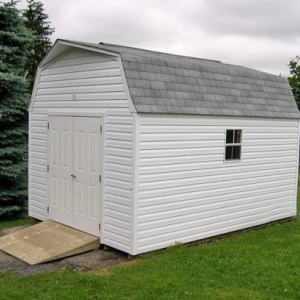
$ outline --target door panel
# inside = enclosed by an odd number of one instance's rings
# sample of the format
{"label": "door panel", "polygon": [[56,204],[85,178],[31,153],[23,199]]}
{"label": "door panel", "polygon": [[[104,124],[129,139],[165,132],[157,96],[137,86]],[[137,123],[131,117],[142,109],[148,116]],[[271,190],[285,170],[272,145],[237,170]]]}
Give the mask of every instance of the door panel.
{"label": "door panel", "polygon": [[72,186],[73,184],[71,179],[72,169],[72,137],[73,119],[70,117],[61,117],[51,116],[49,122],[49,143],[50,147],[48,147],[49,151],[49,179],[50,183],[49,194],[49,217],[53,220],[71,226],[72,222],[72,208],[71,204],[72,200]]}
{"label": "door panel", "polygon": [[53,220],[94,235],[99,236],[100,208],[100,183],[99,179],[101,167],[101,135],[100,130],[101,122],[101,118],[85,117],[50,116],[49,121],[49,135],[48,133],[49,151],[48,156],[50,168],[49,171],[49,217]]}
{"label": "door panel", "polygon": [[73,172],[75,176],[74,181],[75,186],[74,191],[75,206],[73,212],[74,213],[73,220],[73,226],[78,229],[97,235],[99,234],[100,202],[100,183],[99,179],[100,171],[101,146],[100,141],[100,134],[101,118],[75,117],[74,120],[74,147],[73,168]]}

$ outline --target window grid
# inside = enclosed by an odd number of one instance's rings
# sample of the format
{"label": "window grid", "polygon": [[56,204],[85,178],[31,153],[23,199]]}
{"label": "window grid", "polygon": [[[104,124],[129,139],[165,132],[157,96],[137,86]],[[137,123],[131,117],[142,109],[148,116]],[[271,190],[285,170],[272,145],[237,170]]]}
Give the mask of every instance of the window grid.
{"label": "window grid", "polygon": [[240,160],[241,158],[242,137],[242,130],[240,129],[228,129],[227,131],[226,129],[226,134],[225,153],[225,161],[236,160]]}

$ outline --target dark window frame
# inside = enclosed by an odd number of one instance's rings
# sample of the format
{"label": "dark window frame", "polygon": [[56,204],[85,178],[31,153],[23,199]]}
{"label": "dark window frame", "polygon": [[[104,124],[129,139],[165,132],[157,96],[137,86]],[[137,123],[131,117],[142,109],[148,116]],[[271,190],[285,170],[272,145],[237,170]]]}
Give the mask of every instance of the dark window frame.
{"label": "dark window frame", "polygon": [[226,129],[225,134],[225,146],[224,161],[239,161],[241,160],[242,152],[242,142],[243,134],[242,129]]}

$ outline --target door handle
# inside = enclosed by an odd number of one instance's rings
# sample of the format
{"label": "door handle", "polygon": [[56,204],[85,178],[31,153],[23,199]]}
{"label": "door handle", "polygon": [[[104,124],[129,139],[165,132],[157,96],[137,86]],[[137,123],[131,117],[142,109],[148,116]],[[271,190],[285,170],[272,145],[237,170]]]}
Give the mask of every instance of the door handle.
{"label": "door handle", "polygon": [[71,173],[71,177],[76,178],[76,175],[72,174]]}

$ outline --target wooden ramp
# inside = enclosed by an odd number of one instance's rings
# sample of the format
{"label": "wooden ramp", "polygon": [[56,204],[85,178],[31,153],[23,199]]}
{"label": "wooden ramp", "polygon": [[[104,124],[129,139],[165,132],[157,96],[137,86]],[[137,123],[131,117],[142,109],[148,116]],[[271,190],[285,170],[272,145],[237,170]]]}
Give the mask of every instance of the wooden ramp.
{"label": "wooden ramp", "polygon": [[12,233],[2,237],[0,237],[0,249],[5,252],[31,265],[42,263],[85,252],[98,249],[100,243],[99,238],[58,223],[49,220]]}

